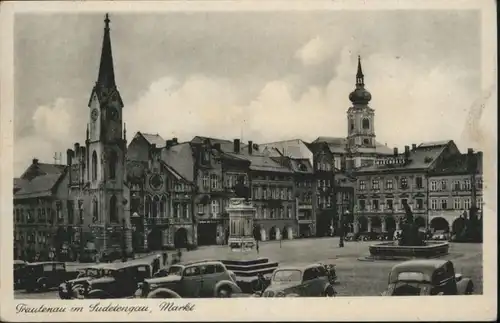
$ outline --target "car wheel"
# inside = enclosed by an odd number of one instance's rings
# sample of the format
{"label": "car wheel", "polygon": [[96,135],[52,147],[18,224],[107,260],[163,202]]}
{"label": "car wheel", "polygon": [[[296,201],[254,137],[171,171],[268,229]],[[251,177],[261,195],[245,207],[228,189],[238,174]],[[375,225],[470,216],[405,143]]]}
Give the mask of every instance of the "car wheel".
{"label": "car wheel", "polygon": [[39,283],[38,288],[38,290],[43,292],[47,291],[48,287],[48,286],[45,280],[43,280]]}
{"label": "car wheel", "polygon": [[73,297],[77,298],[78,299],[84,299],[84,289],[83,285],[77,285],[73,287],[72,290]]}
{"label": "car wheel", "polygon": [[224,286],[219,289],[217,293],[217,297],[222,298],[230,298],[232,293],[231,289],[228,287]]}
{"label": "car wheel", "polygon": [[336,296],[336,292],[333,287],[329,286],[326,290],[324,294],[324,297],[334,297]]}

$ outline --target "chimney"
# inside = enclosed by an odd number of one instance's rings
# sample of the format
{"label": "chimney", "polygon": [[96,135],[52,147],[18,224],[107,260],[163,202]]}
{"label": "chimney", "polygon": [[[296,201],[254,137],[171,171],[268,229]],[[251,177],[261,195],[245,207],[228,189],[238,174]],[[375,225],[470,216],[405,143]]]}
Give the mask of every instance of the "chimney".
{"label": "chimney", "polygon": [[253,143],[254,142],[250,141],[248,143],[248,153],[251,155],[253,151]]}
{"label": "chimney", "polygon": [[166,140],[166,148],[168,149],[173,146],[172,140]]}
{"label": "chimney", "polygon": [[38,165],[39,161],[37,158],[33,158],[32,162],[34,165]]}
{"label": "chimney", "polygon": [[235,153],[239,153],[240,151],[240,139],[234,139],[234,151]]}
{"label": "chimney", "polygon": [[172,137],[172,145],[177,145],[178,143],[178,138],[174,137],[173,139]]}
{"label": "chimney", "polygon": [[416,144],[412,144],[412,150],[416,150],[417,146]]}
{"label": "chimney", "polygon": [[84,159],[85,159],[86,149],[86,147],[82,146],[81,145],[80,150],[81,158]]}
{"label": "chimney", "polygon": [[470,157],[473,153],[473,149],[472,148],[468,148],[467,153]]}
{"label": "chimney", "polygon": [[67,149],[67,165],[70,166],[71,166],[72,162],[73,151],[71,149]]}
{"label": "chimney", "polygon": [[398,154],[398,149],[396,146],[394,149],[394,156],[396,156],[397,158]]}
{"label": "chimney", "polygon": [[472,148],[468,148],[467,153],[466,160],[467,168],[469,172],[474,172],[477,167],[476,160],[476,156],[474,156],[474,152]]}
{"label": "chimney", "polygon": [[409,146],[405,146],[404,157],[406,162],[409,159],[410,155],[410,148]]}

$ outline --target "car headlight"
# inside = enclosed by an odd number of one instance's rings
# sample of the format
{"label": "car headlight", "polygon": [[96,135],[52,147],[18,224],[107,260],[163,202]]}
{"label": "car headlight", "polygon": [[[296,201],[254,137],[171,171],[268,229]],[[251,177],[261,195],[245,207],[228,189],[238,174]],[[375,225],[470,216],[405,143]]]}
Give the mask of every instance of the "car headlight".
{"label": "car headlight", "polygon": [[159,285],[157,284],[150,284],[149,287],[150,290],[153,290],[159,287]]}
{"label": "car headlight", "polygon": [[144,287],[144,283],[143,282],[139,282],[137,285],[138,290],[139,289],[142,289]]}

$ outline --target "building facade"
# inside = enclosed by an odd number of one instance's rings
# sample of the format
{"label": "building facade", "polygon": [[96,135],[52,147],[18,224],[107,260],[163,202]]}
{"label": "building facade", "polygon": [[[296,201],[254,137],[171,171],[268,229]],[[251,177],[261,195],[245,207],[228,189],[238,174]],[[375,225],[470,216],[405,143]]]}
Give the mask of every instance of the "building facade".
{"label": "building facade", "polygon": [[466,154],[462,154],[448,158],[440,165],[430,173],[428,178],[429,184],[429,222],[431,230],[443,230],[448,232],[457,233],[463,229],[465,225],[465,220],[473,206],[476,206],[478,210],[478,216],[482,218],[483,200],[482,155],[482,152],[474,153],[470,148]]}
{"label": "building facade", "polygon": [[405,215],[403,204],[407,203],[413,211],[416,223],[421,227],[429,227],[428,209],[429,205],[429,192],[428,181],[429,173],[441,164],[445,158],[451,158],[460,154],[453,141],[442,141],[444,142],[423,143],[419,145],[406,146],[404,151],[401,155],[395,147],[393,157],[388,157],[376,161],[374,165],[357,169],[355,175],[357,180],[356,191],[356,204],[354,210],[354,232],[388,232],[399,230],[401,221]]}

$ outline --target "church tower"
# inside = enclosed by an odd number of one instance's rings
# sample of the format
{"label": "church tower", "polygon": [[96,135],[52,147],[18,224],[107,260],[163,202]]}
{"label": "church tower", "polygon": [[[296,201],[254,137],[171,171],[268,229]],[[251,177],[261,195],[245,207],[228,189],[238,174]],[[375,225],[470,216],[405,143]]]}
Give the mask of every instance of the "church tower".
{"label": "church tower", "polygon": [[[89,110],[89,122],[87,126],[86,144],[87,158],[87,171],[86,175],[89,198],[89,210],[92,220],[92,225],[105,228],[104,235],[114,229],[119,230],[126,221],[124,207],[126,203],[125,194],[126,189],[124,184],[125,174],[126,141],[123,126],[123,102],[116,85],[115,80],[110,34],[110,19],[106,13],[100,64],[97,81],[92,90],[88,104]],[[102,249],[106,249],[106,238],[101,236],[97,239],[103,239]]]}
{"label": "church tower", "polygon": [[348,130],[348,135],[347,137],[348,145],[351,150],[359,148],[375,148],[376,143],[375,140],[374,117],[374,110],[368,106],[371,99],[371,95],[365,88],[364,79],[364,75],[362,71],[361,59],[358,55],[358,65],[357,69],[355,90],[349,94],[349,99],[352,103],[352,106],[347,110]]}

